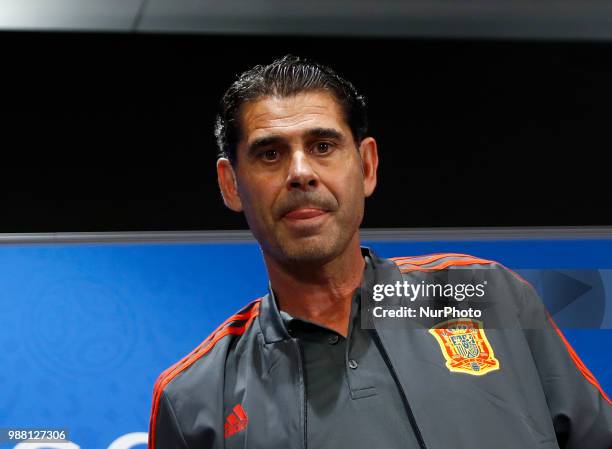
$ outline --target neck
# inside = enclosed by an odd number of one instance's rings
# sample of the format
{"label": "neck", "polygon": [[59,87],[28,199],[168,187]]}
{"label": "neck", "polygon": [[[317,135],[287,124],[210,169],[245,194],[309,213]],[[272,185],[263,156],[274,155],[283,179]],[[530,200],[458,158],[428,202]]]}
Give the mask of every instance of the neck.
{"label": "neck", "polygon": [[294,317],[298,317],[327,327],[346,337],[348,333],[350,309],[354,290],[360,286],[363,274],[364,262],[359,244],[359,236],[357,232],[345,251],[336,258],[313,267],[314,265],[286,267],[264,253],[264,258],[268,271],[271,285],[280,309],[285,311]]}

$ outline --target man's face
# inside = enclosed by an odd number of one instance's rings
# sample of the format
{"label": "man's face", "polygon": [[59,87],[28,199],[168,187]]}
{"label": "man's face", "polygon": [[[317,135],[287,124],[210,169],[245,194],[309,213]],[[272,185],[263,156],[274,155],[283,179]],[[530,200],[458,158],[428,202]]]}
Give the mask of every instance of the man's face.
{"label": "man's face", "polygon": [[[368,137],[358,149],[338,103],[330,94],[323,91],[302,92],[290,97],[266,97],[244,104],[240,111],[242,137],[236,150],[237,163],[231,173],[235,180],[235,193],[229,185],[224,189],[223,174],[219,172],[219,179],[226,203],[234,210],[243,210],[251,230],[266,254],[278,261],[288,263],[325,262],[341,254],[355,236],[363,217],[364,198],[372,193],[375,185],[375,167],[372,181],[371,167],[363,167],[362,154],[367,151],[365,158],[371,160],[372,147],[376,153],[375,141]],[[231,167],[225,160],[226,175]],[[227,198],[235,194],[238,198]]]}

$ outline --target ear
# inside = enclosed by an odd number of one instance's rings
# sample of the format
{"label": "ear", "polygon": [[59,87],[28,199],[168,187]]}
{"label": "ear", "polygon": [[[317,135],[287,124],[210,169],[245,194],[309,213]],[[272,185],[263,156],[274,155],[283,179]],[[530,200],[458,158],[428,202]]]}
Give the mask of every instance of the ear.
{"label": "ear", "polygon": [[366,137],[360,142],[359,150],[361,157],[364,182],[364,192],[366,197],[368,197],[373,193],[377,183],[377,175],[378,159],[377,144],[374,138],[370,137]]}
{"label": "ear", "polygon": [[236,212],[240,212],[243,210],[240,197],[238,192],[236,176],[233,168],[230,162],[227,158],[218,158],[216,169],[217,167],[218,182],[225,205],[232,210]]}

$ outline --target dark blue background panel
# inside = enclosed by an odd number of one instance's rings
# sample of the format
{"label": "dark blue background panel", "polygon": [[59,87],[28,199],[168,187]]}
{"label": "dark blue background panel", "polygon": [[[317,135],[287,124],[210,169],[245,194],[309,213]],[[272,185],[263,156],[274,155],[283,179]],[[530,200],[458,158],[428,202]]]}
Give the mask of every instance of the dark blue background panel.
{"label": "dark blue background panel", "polygon": [[[68,428],[72,441],[82,448],[105,449],[118,439],[130,434],[133,442],[145,441],[154,381],[161,372],[196,346],[224,319],[250,301],[266,293],[267,277],[258,245],[252,243],[187,243],[183,244],[150,244],[8,245],[0,247],[0,302],[2,306],[0,392],[0,426]],[[368,242],[380,255],[386,257],[424,254],[435,252],[461,252],[496,260],[514,269],[553,268],[612,268],[612,240],[532,240],[524,241]],[[611,356],[612,330],[566,330],[567,337],[607,391],[612,390]],[[144,449],[145,443],[123,446]],[[1,448],[12,448],[16,444],[0,444]]]}

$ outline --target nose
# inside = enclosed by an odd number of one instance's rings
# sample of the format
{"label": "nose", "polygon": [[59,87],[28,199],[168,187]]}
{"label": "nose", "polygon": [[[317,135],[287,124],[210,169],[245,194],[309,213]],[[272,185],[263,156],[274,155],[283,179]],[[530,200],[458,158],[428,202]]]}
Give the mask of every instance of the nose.
{"label": "nose", "polygon": [[288,189],[295,189],[306,190],[314,188],[318,185],[319,180],[316,172],[310,163],[307,156],[302,150],[292,152],[292,154],[287,176],[287,185]]}

